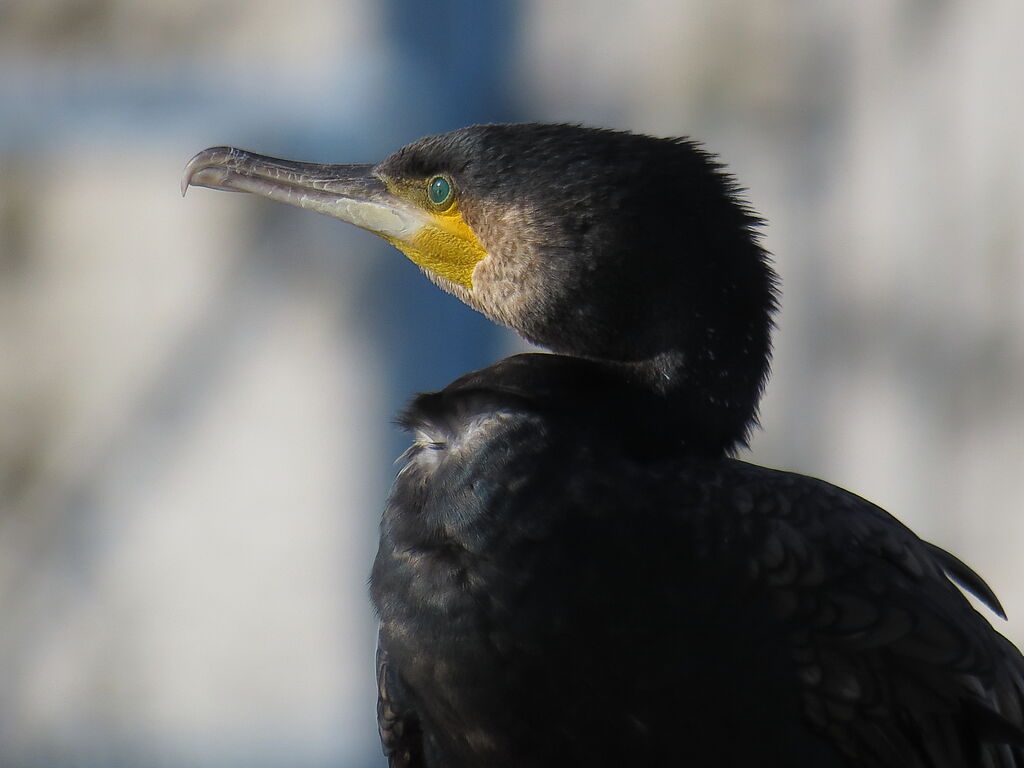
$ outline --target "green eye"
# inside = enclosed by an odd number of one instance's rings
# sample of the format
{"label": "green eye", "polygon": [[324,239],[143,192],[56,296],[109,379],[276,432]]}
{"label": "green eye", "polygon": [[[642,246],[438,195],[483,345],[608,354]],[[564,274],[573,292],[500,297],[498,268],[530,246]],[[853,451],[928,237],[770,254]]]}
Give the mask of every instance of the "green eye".
{"label": "green eye", "polygon": [[427,189],[430,201],[435,205],[440,206],[445,204],[452,198],[452,189],[451,184],[445,177],[439,176],[434,176],[428,183]]}

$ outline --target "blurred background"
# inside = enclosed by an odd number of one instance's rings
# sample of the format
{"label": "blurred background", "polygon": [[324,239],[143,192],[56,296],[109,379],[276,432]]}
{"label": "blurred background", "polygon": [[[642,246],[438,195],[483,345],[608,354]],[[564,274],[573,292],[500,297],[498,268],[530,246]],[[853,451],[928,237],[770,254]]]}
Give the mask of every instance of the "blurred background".
{"label": "blurred background", "polygon": [[887,507],[924,537],[954,550],[990,580],[1011,617],[999,630],[1024,642],[1024,145],[1024,6],[1017,0],[884,3],[695,0],[423,1],[411,0],[0,0],[0,766],[379,766],[372,663],[375,630],[365,588],[381,507],[404,440],[390,420],[411,392],[436,388],[521,346],[427,283],[397,252],[338,222],[245,196],[194,190],[182,201],[177,184],[186,159],[204,147],[223,143],[305,160],[368,163],[421,135],[480,121],[573,121],[701,139],[728,162],[769,224],[764,237],[783,277],[784,296],[763,425],[745,459],[827,478]]}

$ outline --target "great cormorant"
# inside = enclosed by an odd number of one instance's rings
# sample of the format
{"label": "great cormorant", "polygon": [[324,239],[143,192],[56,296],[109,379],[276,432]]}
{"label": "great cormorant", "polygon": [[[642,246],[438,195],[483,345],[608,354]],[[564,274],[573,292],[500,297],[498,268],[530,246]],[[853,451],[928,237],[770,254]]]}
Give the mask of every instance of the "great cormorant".
{"label": "great cormorant", "polygon": [[767,370],[776,280],[756,236],[758,222],[719,163],[691,141],[564,125],[479,125],[416,141],[377,165],[322,165],[285,161],[224,147],[204,150],[189,162],[182,184],[246,191],[339,218],[375,232],[402,250],[430,279],[472,307],[555,354],[517,354],[413,400],[401,421],[414,437],[384,513],[370,590],[380,618],[378,664],[380,733],[391,765],[430,768],[546,768],[552,766],[991,767],[1024,766],[1024,659],[971,607],[958,586],[1001,615],[1000,603],[981,579],[956,557],[920,539],[881,508],[821,480],[751,465],[731,457],[751,429]]}

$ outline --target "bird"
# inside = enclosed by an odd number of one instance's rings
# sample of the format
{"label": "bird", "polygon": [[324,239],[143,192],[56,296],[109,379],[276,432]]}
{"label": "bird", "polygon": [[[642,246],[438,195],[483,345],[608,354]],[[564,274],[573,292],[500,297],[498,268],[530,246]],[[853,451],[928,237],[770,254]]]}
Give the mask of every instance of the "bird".
{"label": "bird", "polygon": [[210,147],[189,160],[181,185],[247,192],[337,218],[377,234],[401,251],[436,285],[544,350],[513,355],[412,400],[399,419],[411,438],[384,510],[369,590],[379,621],[377,724],[391,768],[526,768],[676,765],[680,766],[940,768],[1024,766],[1024,657],[966,599],[964,592],[1004,619],[1003,607],[981,577],[954,555],[921,539],[881,507],[823,480],[742,461],[769,371],[779,281],[760,240],[763,224],[720,159],[694,141],[570,124],[480,124],[417,140],[374,165],[298,163],[228,147]]}

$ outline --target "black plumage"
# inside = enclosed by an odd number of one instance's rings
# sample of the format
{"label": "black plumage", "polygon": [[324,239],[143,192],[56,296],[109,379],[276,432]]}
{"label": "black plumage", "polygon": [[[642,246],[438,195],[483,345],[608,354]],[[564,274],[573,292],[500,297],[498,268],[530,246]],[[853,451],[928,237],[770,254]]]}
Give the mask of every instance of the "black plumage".
{"label": "black plumage", "polygon": [[883,767],[1024,766],[1024,659],[963,597],[958,584],[1001,615],[999,603],[981,579],[955,557],[921,540],[886,512],[851,493],[812,478],[757,467],[731,457],[754,423],[768,362],[775,279],[753,231],[757,223],[718,164],[693,143],[567,126],[476,126],[411,144],[377,166],[321,166],[291,163],[220,148],[200,153],[188,166],[185,183],[253,192],[334,215],[378,232],[409,254],[435,282],[494,319],[557,353],[513,356],[413,401],[401,421],[414,437],[384,514],[371,590],[381,621],[378,667],[380,730],[391,765],[432,768],[661,765],[712,766],[876,766]]}

